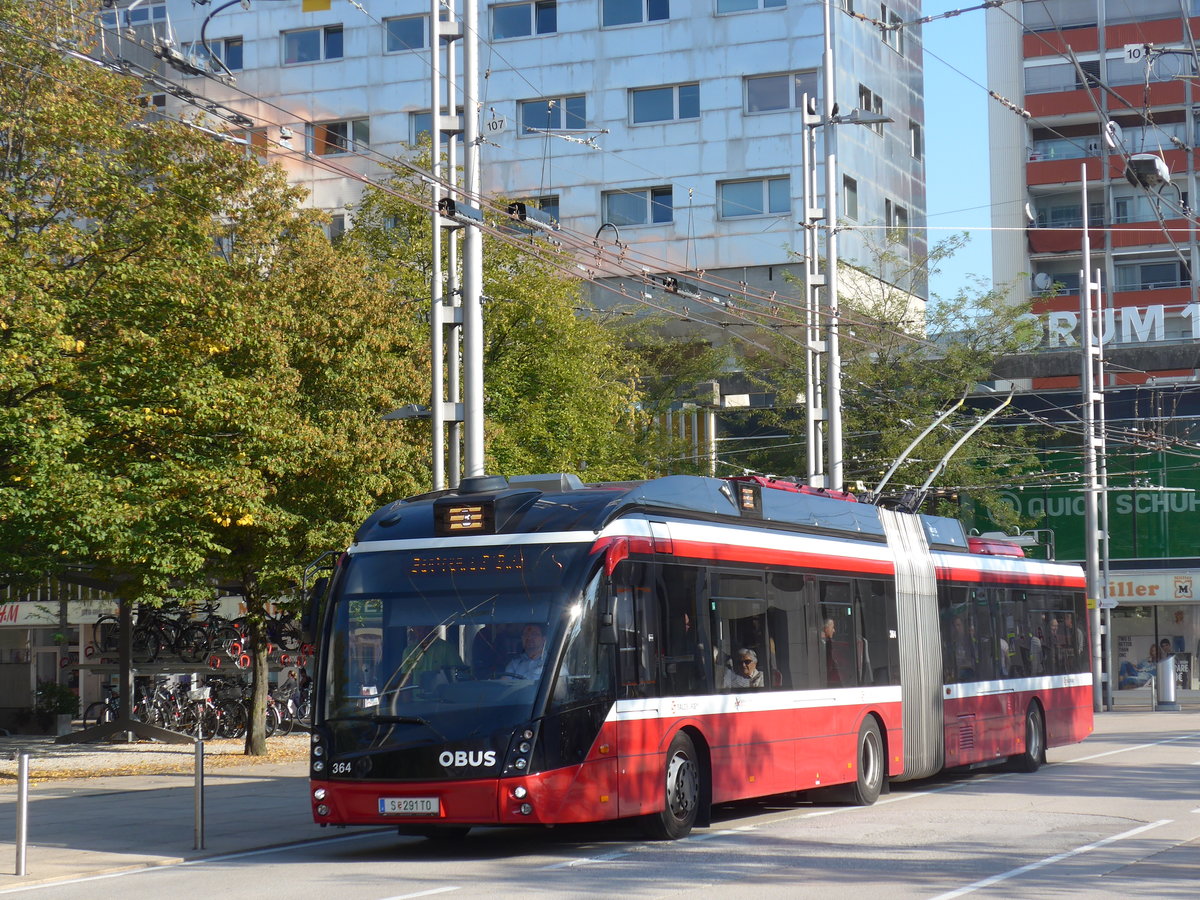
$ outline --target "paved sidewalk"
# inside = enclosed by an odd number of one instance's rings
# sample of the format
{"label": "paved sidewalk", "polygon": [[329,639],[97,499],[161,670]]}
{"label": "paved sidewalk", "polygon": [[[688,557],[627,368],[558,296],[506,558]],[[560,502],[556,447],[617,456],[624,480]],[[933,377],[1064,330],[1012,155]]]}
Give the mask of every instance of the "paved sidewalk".
{"label": "paved sidewalk", "polygon": [[[125,745],[55,745],[47,738],[17,737],[0,739],[0,890],[89,875],[140,868],[319,838],[342,833],[317,827],[311,820],[306,762],[307,734],[269,741],[269,746],[296,745],[282,748],[290,760],[278,762],[252,760],[232,753],[205,756],[205,849],[195,850],[194,748],[147,744]],[[7,758],[15,748],[31,753],[26,866],[26,877],[16,878],[16,780],[6,772],[16,772],[16,762]],[[176,774],[117,774],[35,780],[39,776],[76,773],[84,765],[95,771],[135,772],[170,767]]]}

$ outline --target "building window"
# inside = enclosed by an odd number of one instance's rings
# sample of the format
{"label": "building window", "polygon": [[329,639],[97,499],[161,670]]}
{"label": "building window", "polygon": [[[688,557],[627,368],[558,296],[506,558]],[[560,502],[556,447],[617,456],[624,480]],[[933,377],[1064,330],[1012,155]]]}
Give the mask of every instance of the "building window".
{"label": "building window", "polygon": [[902,22],[901,17],[884,4],[880,4],[880,12],[879,21],[889,27],[882,28],[882,40],[899,53],[903,54],[904,50],[903,39],[903,30],[900,26]]}
{"label": "building window", "polygon": [[619,226],[627,226],[669,223],[673,221],[673,211],[672,190],[670,186],[604,192],[602,196],[604,223]]}
{"label": "building window", "polygon": [[[423,137],[428,137],[432,132],[432,114],[428,111],[410,113],[410,141],[413,146],[418,145]],[[459,129],[461,133],[461,127],[463,108],[459,106],[456,111],[459,118]],[[449,132],[442,132],[442,144],[447,143],[450,136]]]}
{"label": "building window", "polygon": [[786,0],[717,0],[717,14],[772,8],[786,7]]}
{"label": "building window", "polygon": [[858,206],[858,187],[856,179],[843,175],[843,205],[842,212],[845,219],[857,221],[859,213]]}
{"label": "building window", "polygon": [[359,152],[370,146],[369,119],[359,119],[309,124],[307,136],[307,152],[322,156]]}
{"label": "building window", "polygon": [[586,98],[582,95],[551,98],[523,101],[519,105],[522,133],[529,134],[545,131],[578,130],[586,127]]}
{"label": "building window", "polygon": [[226,68],[231,71],[239,71],[243,69],[243,53],[244,45],[242,37],[221,39],[209,39],[207,51],[204,44],[198,41],[184,46],[184,56],[194,60],[195,64],[206,68],[212,72],[222,72]]}
{"label": "building window", "polygon": [[123,27],[143,26],[166,21],[167,16],[166,3],[161,1],[143,4],[132,9],[108,10],[101,13],[100,18],[101,25],[108,29],[116,29],[119,23]]}
{"label": "building window", "polygon": [[699,118],[699,107],[699,83],[692,83],[668,87],[636,89],[630,90],[632,118],[634,124]]}
{"label": "building window", "polygon": [[538,2],[527,2],[495,6],[492,10],[492,39],[513,38],[544,34],[551,34],[557,32],[557,2],[553,0],[538,0]]}
{"label": "building window", "polygon": [[806,71],[764,76],[753,76],[745,78],[746,103],[746,112],[753,113],[802,108],[804,94],[815,100],[818,95],[818,75],[815,69]]}
{"label": "building window", "polygon": [[338,243],[345,233],[346,229],[346,219],[345,214],[330,214],[330,221],[324,226],[324,230],[331,243]]}
{"label": "building window", "polygon": [[343,58],[343,29],[341,24],[322,28],[313,28],[283,33],[285,65]]}
{"label": "building window", "polygon": [[720,217],[724,219],[772,214],[789,214],[791,208],[790,187],[790,179],[786,176],[724,182],[718,184],[720,207]]}
{"label": "building window", "polygon": [[602,25],[607,26],[630,24],[669,19],[669,0],[602,0]]}
{"label": "building window", "polygon": [[918,160],[923,159],[924,148],[923,135],[923,130],[921,124],[910,119],[910,152],[913,157]]}
{"label": "building window", "polygon": [[[882,98],[865,86],[860,84],[859,87],[859,108],[864,112],[869,112],[879,115],[883,115],[883,107]],[[867,126],[880,135],[883,135],[883,123],[882,122]]]}
{"label": "building window", "polygon": [[386,52],[395,52],[425,48],[428,44],[427,37],[426,17],[422,15],[389,18],[384,20],[386,32]]}
{"label": "building window", "polygon": [[1191,277],[1189,267],[1179,259],[1171,260],[1146,261],[1127,265],[1118,265],[1115,269],[1115,289],[1119,291],[1150,290],[1184,287],[1190,284]]}
{"label": "building window", "polygon": [[909,229],[909,214],[907,208],[889,199],[885,201],[885,227],[888,232],[888,237],[894,240],[900,245],[907,248],[910,236]]}
{"label": "building window", "polygon": [[235,140],[243,145],[246,157],[263,160],[267,158],[270,147],[268,132],[267,128],[257,128],[255,129],[246,129],[235,133]]}
{"label": "building window", "polygon": [[[1097,60],[1079,62],[1079,70],[1075,70],[1074,88],[1078,90],[1101,87],[1101,62]],[[1082,78],[1079,71],[1082,70]]]}

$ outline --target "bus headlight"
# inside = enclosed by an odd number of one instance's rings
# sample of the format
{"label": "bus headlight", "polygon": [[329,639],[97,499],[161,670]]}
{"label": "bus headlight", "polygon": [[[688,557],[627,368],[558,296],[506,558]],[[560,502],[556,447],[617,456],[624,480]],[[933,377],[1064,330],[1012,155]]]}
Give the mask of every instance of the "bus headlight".
{"label": "bus headlight", "polygon": [[326,789],[322,788],[317,788],[313,793],[314,799],[318,801],[324,800],[326,796]]}
{"label": "bus headlight", "polygon": [[323,804],[319,804],[316,808],[318,815],[325,816],[329,814],[329,807]]}
{"label": "bus headlight", "polygon": [[528,793],[527,789],[523,786],[518,786],[514,788],[513,793],[514,798],[519,799],[524,799]]}
{"label": "bus headlight", "polygon": [[322,760],[315,760],[312,764],[312,770],[317,773],[320,773],[324,771],[325,765]]}

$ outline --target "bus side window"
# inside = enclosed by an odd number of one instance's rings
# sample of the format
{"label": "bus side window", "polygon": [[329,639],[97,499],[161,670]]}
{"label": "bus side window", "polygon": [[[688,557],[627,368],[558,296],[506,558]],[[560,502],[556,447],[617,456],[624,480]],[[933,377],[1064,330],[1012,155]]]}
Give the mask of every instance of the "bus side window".
{"label": "bus side window", "polygon": [[819,629],[820,667],[824,677],[824,686],[833,687],[857,686],[858,682],[859,662],[861,651],[856,620],[853,611],[850,583],[846,582],[822,580],[819,584]]}
{"label": "bus side window", "polygon": [[894,604],[888,591],[889,584],[885,581],[860,579],[855,582],[857,620],[862,633],[858,638],[857,658],[861,685],[894,683],[890,666],[890,634],[894,629],[894,617],[890,610]]}
{"label": "bus side window", "polygon": [[664,695],[684,695],[708,692],[709,677],[707,618],[699,613],[704,610],[705,572],[697,567],[678,565],[663,565],[656,582],[656,592],[659,608],[662,634],[659,643],[662,667],[660,677]]}
{"label": "bus side window", "polygon": [[618,574],[625,577],[614,577],[613,584],[617,632],[618,696],[626,698],[657,697],[656,660],[657,651],[652,589],[645,582],[646,567],[638,563],[619,567]]}
{"label": "bus side window", "polygon": [[[808,667],[809,663],[808,640],[808,629],[805,623],[804,592],[804,577],[797,573],[773,572],[768,575],[768,631],[775,653],[778,677],[773,677],[774,686],[787,690],[808,687]],[[796,634],[792,633],[791,629],[797,629]]]}
{"label": "bus side window", "polygon": [[713,613],[713,639],[716,646],[714,681],[717,690],[730,690],[729,682],[736,684],[743,673],[735,668],[735,658],[742,649],[753,651],[761,678],[755,677],[753,687],[736,689],[760,689],[773,684],[773,655],[767,630],[766,613],[765,586],[762,573],[712,571],[711,576],[711,606]]}

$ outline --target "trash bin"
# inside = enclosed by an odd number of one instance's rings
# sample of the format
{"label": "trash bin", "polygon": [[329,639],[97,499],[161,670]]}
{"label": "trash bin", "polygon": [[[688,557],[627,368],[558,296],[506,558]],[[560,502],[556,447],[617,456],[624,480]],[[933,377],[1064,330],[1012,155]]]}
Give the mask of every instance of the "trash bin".
{"label": "trash bin", "polygon": [[1156,677],[1157,691],[1157,708],[1171,710],[1179,708],[1176,697],[1175,657],[1171,655],[1159,661],[1157,665]]}

